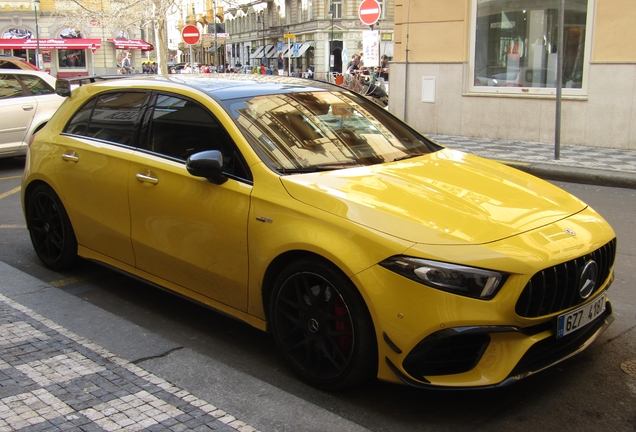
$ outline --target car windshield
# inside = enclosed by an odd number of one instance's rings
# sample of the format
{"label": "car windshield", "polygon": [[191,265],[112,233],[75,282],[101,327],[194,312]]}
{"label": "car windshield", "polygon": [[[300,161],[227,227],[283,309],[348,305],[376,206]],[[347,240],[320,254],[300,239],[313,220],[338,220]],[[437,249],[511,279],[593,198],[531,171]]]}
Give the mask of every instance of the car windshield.
{"label": "car windshield", "polygon": [[318,91],[258,96],[248,98],[228,100],[224,103],[252,146],[268,166],[283,174],[291,174],[369,165],[405,159],[434,152],[441,148],[406,126],[372,102],[356,95],[343,92],[322,92]]}

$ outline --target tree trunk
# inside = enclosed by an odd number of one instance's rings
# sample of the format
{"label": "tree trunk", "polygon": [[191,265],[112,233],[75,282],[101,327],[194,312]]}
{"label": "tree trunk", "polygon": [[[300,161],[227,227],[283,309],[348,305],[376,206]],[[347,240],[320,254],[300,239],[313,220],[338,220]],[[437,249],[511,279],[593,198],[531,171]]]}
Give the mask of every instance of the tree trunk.
{"label": "tree trunk", "polygon": [[158,46],[155,47],[156,51],[156,55],[158,67],[158,72],[161,74],[168,74],[168,61],[170,57],[166,42],[167,38],[166,22],[165,18],[159,18],[154,21],[156,40]]}

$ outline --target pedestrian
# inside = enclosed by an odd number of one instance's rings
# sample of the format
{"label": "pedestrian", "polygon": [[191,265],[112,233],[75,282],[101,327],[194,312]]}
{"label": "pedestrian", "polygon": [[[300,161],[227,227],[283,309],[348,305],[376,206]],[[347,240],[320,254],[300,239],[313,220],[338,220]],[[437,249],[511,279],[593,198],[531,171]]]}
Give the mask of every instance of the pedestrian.
{"label": "pedestrian", "polygon": [[277,59],[278,75],[283,75],[284,71],[284,59],[283,54],[284,53],[280,52]]}
{"label": "pedestrian", "polygon": [[190,65],[190,63],[186,63],[184,67],[181,71],[182,74],[188,74],[192,73],[192,69]]}
{"label": "pedestrian", "polygon": [[261,64],[260,69],[260,74],[261,74],[265,75],[266,73],[266,69],[265,65]]}
{"label": "pedestrian", "polygon": [[131,61],[129,57],[129,53],[127,51],[122,61],[122,67],[127,71],[125,72],[129,74],[133,72],[132,71]]}
{"label": "pedestrian", "polygon": [[381,57],[380,70],[379,78],[383,78],[386,82],[388,79],[388,75],[389,71],[388,66],[388,56],[386,55],[382,55]]}
{"label": "pedestrian", "polygon": [[355,54],[354,54],[352,59],[349,63],[347,67],[347,73],[352,74],[359,72],[361,65],[360,56]]}
{"label": "pedestrian", "polygon": [[152,62],[151,66],[150,67],[150,71],[149,73],[153,74],[157,74],[158,72],[158,64],[157,66],[156,62]]}

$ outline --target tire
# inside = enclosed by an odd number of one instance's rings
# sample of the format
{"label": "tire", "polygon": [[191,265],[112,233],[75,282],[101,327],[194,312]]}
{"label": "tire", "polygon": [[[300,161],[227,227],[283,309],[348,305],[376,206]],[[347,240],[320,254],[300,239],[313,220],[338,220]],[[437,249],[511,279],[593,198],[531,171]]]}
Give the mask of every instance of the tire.
{"label": "tire", "polygon": [[271,329],[278,347],[292,367],[305,381],[318,388],[329,390],[339,390],[351,387],[373,377],[377,372],[377,343],[371,317],[361,296],[348,278],[332,265],[315,259],[302,259],[291,264],[283,270],[275,282],[270,309]]}
{"label": "tire", "polygon": [[26,205],[26,220],[32,244],[37,255],[45,266],[53,270],[63,270],[76,266],[79,260],[77,254],[78,244],[68,216],[59,198],[52,188],[44,184],[37,186],[29,196]]}

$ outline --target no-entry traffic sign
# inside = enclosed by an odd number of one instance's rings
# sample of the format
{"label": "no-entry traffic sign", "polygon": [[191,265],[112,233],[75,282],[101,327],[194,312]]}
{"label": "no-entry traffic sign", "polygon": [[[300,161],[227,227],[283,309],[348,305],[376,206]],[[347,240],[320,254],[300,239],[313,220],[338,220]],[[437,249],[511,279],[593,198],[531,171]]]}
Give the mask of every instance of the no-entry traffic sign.
{"label": "no-entry traffic sign", "polygon": [[370,26],[375,24],[378,20],[380,16],[381,12],[381,7],[377,0],[363,0],[359,7],[359,17],[362,23]]}
{"label": "no-entry traffic sign", "polygon": [[194,25],[187,25],[183,27],[181,34],[183,39],[186,44],[193,45],[199,42],[201,34],[198,28]]}

